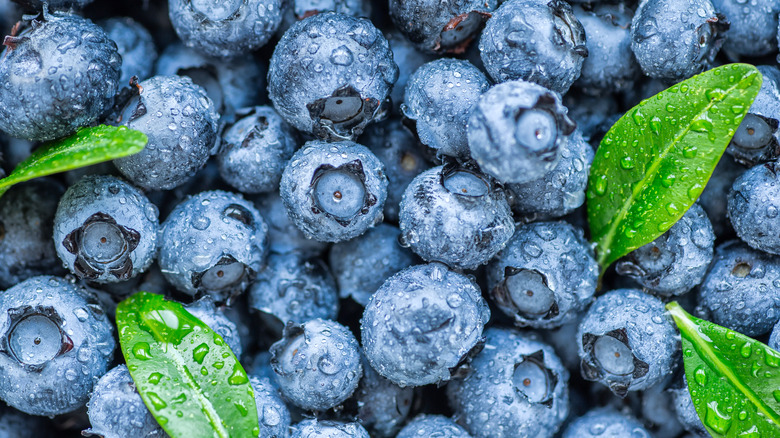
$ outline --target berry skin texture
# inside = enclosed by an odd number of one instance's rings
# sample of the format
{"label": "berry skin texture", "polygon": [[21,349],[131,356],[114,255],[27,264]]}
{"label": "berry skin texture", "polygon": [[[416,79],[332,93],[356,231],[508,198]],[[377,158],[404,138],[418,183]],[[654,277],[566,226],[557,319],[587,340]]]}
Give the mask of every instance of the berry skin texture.
{"label": "berry skin texture", "polygon": [[156,190],[169,190],[186,182],[206,163],[217,138],[217,121],[219,117],[212,102],[201,87],[194,84],[190,78],[177,76],[155,76],[140,83],[140,94],[131,98],[122,111],[118,122],[132,129],[139,130],[148,136],[148,143],[142,152],[113,161],[118,170],[133,183],[145,189]]}
{"label": "berry skin texture", "polygon": [[447,165],[435,167],[420,174],[409,184],[403,196],[399,218],[399,223],[402,234],[401,244],[409,247],[424,260],[441,262],[458,269],[475,269],[489,260],[502,249],[514,232],[514,221],[503,190],[489,177],[467,169]]}
{"label": "berry skin texture", "polygon": [[358,408],[357,416],[361,424],[368,429],[372,436],[383,438],[396,437],[398,430],[407,418],[411,410],[414,393],[414,388],[409,387],[401,388],[378,374],[362,355],[363,361],[363,377],[355,394]]}
{"label": "berry skin texture", "polygon": [[385,220],[397,223],[402,196],[409,183],[420,173],[430,167],[421,150],[420,144],[407,127],[403,125],[401,119],[392,118],[380,123],[369,125],[359,141],[370,149],[385,166],[385,173],[388,180],[387,197],[383,211]]}
{"label": "berry skin texture", "polygon": [[709,312],[711,321],[746,335],[753,337],[769,332],[780,319],[780,291],[774,285],[780,278],[780,257],[752,249],[740,241],[727,241],[716,248],[714,258],[706,276],[699,287],[699,304]]}
{"label": "berry skin texture", "polygon": [[369,17],[371,14],[371,1],[367,0],[292,0],[293,6],[291,9],[296,18],[300,20],[313,15],[330,11],[357,17]]}
{"label": "berry skin texture", "polygon": [[763,78],[760,90],[748,112],[737,129],[726,151],[732,155],[736,161],[746,166],[750,167],[758,163],[774,160],[780,155],[780,148],[778,144],[780,137],[780,86],[780,70],[773,66],[764,65],[757,67]]}
{"label": "berry skin texture", "polygon": [[459,366],[467,361],[472,353],[479,350],[482,339],[482,330],[491,315],[488,306],[473,280],[438,263],[410,267],[389,278],[370,299],[361,320],[361,337],[365,355],[372,367],[381,375],[401,387],[418,386],[449,381]]}
{"label": "berry skin texture", "polygon": [[71,272],[80,278],[99,283],[120,282],[132,278],[145,271],[156,257],[159,227],[158,210],[139,190],[121,179],[111,176],[88,175],[82,178],[68,189],[60,200],[54,220],[53,240],[59,257]]}
{"label": "berry skin texture", "polygon": [[479,47],[481,58],[490,77],[498,83],[518,79],[534,82],[563,95],[580,75],[583,61],[588,55],[586,44],[585,32],[582,25],[574,15],[570,6],[565,1],[511,0],[503,3],[487,22],[479,43]]}
{"label": "berry skin texture", "polygon": [[315,257],[309,258],[297,252],[282,254],[269,254],[266,268],[259,272],[249,290],[249,302],[252,309],[260,313],[260,318],[264,327],[272,331],[277,337],[281,336],[284,325],[290,321],[300,325],[314,318],[335,319],[339,310],[338,291],[335,280],[322,260]]}
{"label": "berry skin texture", "polygon": [[634,83],[640,76],[640,70],[632,51],[631,46],[630,28],[632,15],[632,11],[622,3],[616,5],[602,4],[595,6],[592,11],[585,11],[582,7],[576,6],[573,11],[585,30],[588,57],[583,61],[580,76],[574,85],[589,94],[598,96],[604,93],[624,91],[634,88]]}
{"label": "berry skin texture", "polygon": [[687,380],[684,375],[682,379],[684,383],[683,387],[678,389],[670,389],[673,398],[674,406],[678,421],[682,424],[684,428],[695,436],[707,437],[709,434],[697,413],[687,386]]}
{"label": "berry skin texture", "polygon": [[625,397],[628,391],[644,390],[659,382],[672,372],[678,356],[679,342],[675,326],[664,307],[664,303],[659,299],[635,289],[617,289],[600,296],[590,307],[580,323],[577,335],[582,374],[585,379],[605,384],[616,396]]}
{"label": "berry skin texture", "polygon": [[244,55],[263,46],[274,34],[281,23],[283,10],[283,0],[227,0],[218,2],[195,0],[169,0],[169,16],[174,29],[181,40],[188,46],[199,52],[215,58],[233,58]]}
{"label": "berry skin texture", "polygon": [[258,436],[270,438],[288,438],[291,419],[289,410],[280,397],[276,389],[268,378],[264,378],[250,377],[250,381],[254,394],[260,426],[260,432]]}
{"label": "berry skin texture", "polygon": [[157,51],[151,33],[139,23],[128,17],[116,17],[97,22],[111,40],[116,43],[118,52],[122,58],[121,74],[119,80],[119,87],[127,87],[132,77],[137,76],[138,80],[144,80],[151,76],[157,56]]}
{"label": "berry skin texture", "polygon": [[158,59],[155,71],[157,75],[170,76],[176,75],[190,77],[196,85],[203,87],[219,113],[227,119],[238,109],[257,105],[259,98],[259,90],[266,90],[266,71],[252,57],[242,57],[228,61],[209,58],[179,42],[168,44]]}
{"label": "berry skin texture", "polygon": [[449,418],[439,415],[427,415],[421,414],[416,417],[405,426],[395,438],[413,438],[432,437],[434,436],[442,438],[471,438],[468,432]]}
{"label": "berry skin texture", "polygon": [[481,94],[488,90],[489,82],[482,72],[468,61],[442,58],[424,64],[411,75],[405,89],[404,102],[401,108],[405,117],[413,121],[420,142],[436,151],[437,156],[443,155],[462,158],[468,158],[469,152],[466,131],[466,125],[470,114]]}
{"label": "berry skin texture", "polygon": [[700,205],[694,204],[681,219],[660,237],[630,253],[616,265],[617,273],[631,277],[644,287],[650,293],[663,297],[670,297],[684,294],[700,283],[704,277],[712,259],[715,236],[709,219]]}
{"label": "berry skin texture", "polygon": [[776,232],[780,224],[780,197],[777,192],[780,185],[777,173],[780,168],[773,162],[765,164],[760,164],[748,170],[738,177],[734,182],[728,196],[727,215],[737,235],[752,248],[776,255],[780,253],[780,235]]}
{"label": "berry skin texture", "polygon": [[0,274],[0,288],[8,288],[34,276],[54,273],[61,274],[67,272],[61,265],[51,240],[54,215],[58,201],[64,190],[61,184],[51,179],[37,179],[12,187],[0,200]]}
{"label": "berry skin texture", "polygon": [[526,183],[543,177],[555,167],[560,157],[560,149],[575,129],[575,124],[567,115],[567,111],[557,94],[535,83],[517,80],[504,82],[493,87],[482,95],[468,118],[467,132],[468,144],[472,156],[480,166],[482,171],[505,183]]}
{"label": "berry skin texture", "polygon": [[144,403],[126,366],[122,364],[109,371],[98,380],[87,404],[91,428],[86,430],[84,434],[91,434],[107,438],[137,437],[142,438],[162,438],[166,435]]}
{"label": "berry skin texture", "polygon": [[598,267],[592,251],[581,230],[562,222],[537,222],[519,226],[505,248],[488,264],[487,271],[490,294],[500,310],[512,318],[517,326],[549,329],[558,327],[571,321],[591,303],[598,280]]}
{"label": "berry skin texture", "polygon": [[216,156],[219,167],[220,176],[230,185],[243,193],[250,194],[274,191],[278,189],[282,173],[287,163],[298,147],[298,143],[295,132],[271,107],[259,106],[248,110],[240,111],[237,115],[241,118],[223,132],[220,150]]}
{"label": "berry skin texture", "polygon": [[530,217],[559,217],[569,214],[584,204],[588,177],[594,154],[593,148],[586,142],[578,128],[561,144],[559,151],[560,157],[554,167],[542,177],[525,183],[506,185],[507,191],[513,195],[510,204],[513,211],[523,216]]}
{"label": "berry skin texture", "polygon": [[776,324],[772,330],[767,345],[771,348],[775,350],[780,350],[780,324]]}
{"label": "berry skin texture", "polygon": [[342,298],[351,297],[362,306],[366,305],[370,297],[382,284],[386,279],[405,268],[411,266],[415,261],[414,255],[407,249],[400,246],[398,240],[400,233],[399,229],[391,225],[383,223],[369,230],[363,235],[351,240],[334,244],[331,248],[329,255],[329,264],[339,286],[339,293]]}
{"label": "berry skin texture", "polygon": [[69,135],[79,128],[94,123],[113,103],[114,96],[117,91],[122,61],[115,44],[108,37],[104,31],[89,20],[69,13],[44,13],[42,19],[35,18],[29,27],[16,36],[5,39],[6,48],[0,55],[0,129],[13,137],[30,140],[45,141]]}
{"label": "berry skin texture", "polygon": [[327,243],[307,238],[290,220],[278,191],[276,190],[254,198],[254,202],[258,210],[266,221],[269,227],[268,239],[270,253],[285,254],[295,252],[307,255],[319,255],[326,249]]}
{"label": "berry skin texture", "polygon": [[681,2],[676,0],[647,0],[640,3],[631,23],[631,47],[642,70],[647,76],[669,82],[678,82],[701,72],[709,67],[723,42],[723,33],[728,27],[722,15],[718,14],[710,0],[694,0]]}
{"label": "berry skin texture", "polygon": [[167,281],[186,295],[210,294],[219,304],[243,292],[254,277],[264,267],[267,248],[267,225],[252,204],[239,195],[222,191],[207,191],[188,198],[174,209],[162,225],[158,263]]}
{"label": "berry skin texture", "polygon": [[306,410],[322,411],[336,406],[348,399],[357,388],[362,374],[362,366],[358,343],[354,336],[347,328],[333,321],[317,318],[300,325],[288,322],[282,338],[271,346],[271,365],[274,371],[277,384],[283,396],[295,405]]}
{"label": "berry skin texture", "polygon": [[306,419],[300,422],[292,428],[294,431],[290,438],[369,438],[368,432],[357,422],[346,423],[333,421],[319,421],[316,418],[312,419]]}
{"label": "berry skin texture", "polygon": [[651,435],[636,418],[622,414],[611,407],[604,407],[591,410],[583,416],[575,420],[567,427],[563,433],[562,438],[623,438],[627,437],[638,438],[651,438]]}
{"label": "berry skin texture", "polygon": [[11,406],[30,415],[51,416],[71,412],[85,405],[96,380],[106,372],[115,348],[112,325],[94,296],[85,289],[58,277],[38,276],[24,281],[0,294],[0,326],[2,349],[0,356],[0,398]]}
{"label": "berry skin texture", "polygon": [[498,6],[498,0],[390,0],[389,5],[390,16],[397,29],[402,33],[421,51],[432,54],[451,53],[459,54],[464,52],[474,37],[478,36],[486,20],[490,17],[490,13]]}
{"label": "berry skin texture", "polygon": [[394,61],[387,40],[368,20],[331,12],[325,12],[307,18],[293,25],[283,36],[275,48],[270,63],[268,78],[268,91],[275,108],[284,119],[298,130],[324,140],[355,140],[369,122],[383,118],[386,112],[385,101],[398,76],[398,68]]}
{"label": "berry skin texture", "polygon": [[523,436],[542,438],[552,438],[568,415],[569,405],[568,383],[569,373],[554,352],[553,348],[543,342],[534,334],[499,328],[491,328],[485,331],[486,340],[484,349],[472,360],[470,373],[462,380],[456,381],[447,386],[448,396],[458,421],[476,438],[508,438],[517,437],[518,431],[523,431]]}
{"label": "berry skin texture", "polygon": [[724,51],[732,55],[753,56],[767,55],[777,51],[778,46],[776,36],[776,30],[778,26],[778,14],[780,14],[780,3],[774,0],[759,0],[746,3],[739,0],[711,0],[716,10],[726,16],[730,24],[729,29],[725,34]]}
{"label": "berry skin texture", "polygon": [[324,242],[337,242],[351,239],[362,234],[369,228],[382,221],[382,212],[387,194],[387,180],[382,162],[364,146],[351,142],[328,143],[321,141],[310,141],[294,154],[283,172],[280,187],[280,194],[290,219],[307,237]]}

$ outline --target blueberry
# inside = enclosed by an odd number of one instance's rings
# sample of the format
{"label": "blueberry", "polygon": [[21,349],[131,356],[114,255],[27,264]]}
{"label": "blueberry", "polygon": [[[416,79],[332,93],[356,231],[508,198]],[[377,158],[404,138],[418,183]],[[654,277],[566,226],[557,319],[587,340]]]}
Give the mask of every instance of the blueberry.
{"label": "blueberry", "polygon": [[105,373],[112,358],[115,345],[112,326],[102,309],[97,303],[94,295],[61,278],[48,276],[38,276],[24,281],[0,294],[0,325],[3,331],[0,341],[2,348],[0,355],[0,399],[15,408],[29,414],[51,416],[70,412],[85,405],[96,380]]}
{"label": "blueberry", "polygon": [[163,430],[145,405],[126,366],[120,365],[109,371],[97,381],[88,403],[88,411],[91,428],[83,432],[89,436],[94,435],[106,438],[120,438],[129,436],[143,438],[161,438],[166,436]]}
{"label": "blueberry", "polygon": [[268,224],[269,228],[268,238],[270,253],[285,254],[292,252],[296,252],[308,255],[318,255],[326,249],[327,243],[307,238],[290,220],[278,191],[272,191],[254,199],[255,205]]}
{"label": "blueberry", "polygon": [[780,351],[780,324],[776,324],[772,330],[767,344],[769,347],[775,350]]}
{"label": "blueberry", "polygon": [[559,149],[575,129],[575,125],[567,115],[567,110],[562,104],[557,94],[535,83],[517,80],[504,82],[493,87],[482,95],[469,117],[467,128],[468,145],[472,156],[483,171],[502,182],[511,183],[526,183],[543,177],[555,167],[560,157]]}
{"label": "blueberry", "polygon": [[387,193],[387,181],[382,163],[364,146],[351,142],[326,143],[322,141],[310,141],[297,151],[284,170],[280,186],[280,193],[290,219],[307,237],[326,242],[336,242],[350,239],[361,235],[370,227],[382,221],[382,212]]}
{"label": "blueberry", "polygon": [[5,48],[0,57],[0,129],[14,137],[39,141],[50,140],[72,134],[77,128],[94,123],[113,103],[114,96],[117,91],[122,61],[115,44],[110,40],[104,31],[89,20],[70,13],[51,13],[45,12],[42,17],[33,18],[28,27],[17,36],[5,37]]}
{"label": "blueberry", "polygon": [[729,27],[722,14],[717,14],[711,0],[693,0],[682,2],[675,0],[647,0],[640,3],[631,23],[631,47],[642,70],[648,76],[670,82],[677,82],[701,72],[710,67],[723,41],[723,33]]}
{"label": "blueberry", "polygon": [[348,423],[332,421],[320,421],[316,419],[307,419],[302,421],[293,427],[294,431],[290,438],[370,438],[368,433],[358,422],[352,422]]}
{"label": "blueberry", "polygon": [[745,168],[741,166],[728,156],[721,158],[706,186],[699,198],[698,204],[704,209],[710,219],[715,236],[724,236],[731,231],[731,224],[727,217],[727,198],[735,179],[745,172]]}
{"label": "blueberry", "polygon": [[727,215],[737,235],[752,248],[773,254],[780,254],[780,235],[776,232],[780,222],[780,198],[776,195],[780,184],[776,171],[780,170],[774,162],[760,164],[742,173],[734,182],[728,196]]}
{"label": "blueberry", "polygon": [[240,111],[237,115],[239,119],[224,131],[220,148],[217,157],[220,174],[225,181],[238,190],[244,193],[257,193],[277,191],[284,168],[298,146],[296,135],[292,128],[271,107],[260,106]]}
{"label": "blueberry", "polygon": [[402,195],[409,183],[420,173],[430,167],[419,147],[419,143],[411,132],[402,123],[399,119],[393,118],[376,124],[369,125],[364,134],[360,139],[361,143],[368,147],[385,166],[385,173],[388,180],[387,197],[383,211],[385,220],[397,222]]}
{"label": "blueberry", "polygon": [[373,436],[386,438],[394,437],[410,413],[414,392],[413,388],[401,388],[377,373],[369,364],[363,355],[363,377],[355,394],[358,408],[357,416],[361,424],[369,430]]}
{"label": "blueberry", "polygon": [[568,379],[569,374],[551,347],[541,341],[533,333],[523,333],[501,328],[491,328],[485,331],[485,348],[472,360],[470,373],[461,381],[455,381],[447,387],[450,402],[460,423],[475,437],[505,438],[516,437],[519,431],[523,431],[524,436],[544,438],[553,437],[567,416],[569,408]]}
{"label": "blueberry", "polygon": [[128,17],[116,17],[97,22],[111,40],[116,43],[118,52],[122,59],[121,74],[119,80],[119,86],[128,86],[132,77],[136,76],[139,80],[144,80],[152,75],[154,64],[157,58],[157,51],[151,35],[144,26]]}
{"label": "blueberry", "polygon": [[439,415],[425,415],[421,414],[416,417],[405,426],[395,438],[416,438],[429,437],[452,438],[471,438],[467,431],[457,424],[452,419]]}
{"label": "blueberry", "polygon": [[260,313],[260,318],[264,325],[276,335],[281,335],[283,326],[289,321],[300,324],[315,318],[335,319],[339,310],[338,293],[335,280],[320,258],[309,258],[298,253],[275,254],[271,253],[268,257],[266,268],[258,273],[256,278],[249,290],[250,307]]}
{"label": "blueberry", "polygon": [[697,285],[701,283],[712,260],[715,236],[710,222],[701,206],[695,204],[670,229],[653,241],[633,251],[616,264],[616,269],[619,274],[630,276],[639,283],[649,292],[662,297],[668,297],[684,294]]}
{"label": "blueberry", "polygon": [[592,10],[587,11],[578,6],[574,8],[575,15],[583,26],[587,42],[588,56],[583,62],[580,76],[574,85],[590,94],[597,95],[607,92],[617,92],[633,88],[635,82],[640,76],[640,70],[631,48],[630,26],[633,13],[625,4],[620,3],[616,5],[602,4],[596,5]]}
{"label": "blueberry", "polygon": [[419,386],[434,383],[447,382],[481,345],[483,328],[491,313],[474,280],[436,263],[414,266],[401,271],[388,279],[369,300],[361,321],[361,336],[365,355],[371,365],[379,374],[400,386]]}
{"label": "blueberry", "polygon": [[66,272],[62,267],[51,239],[54,215],[58,201],[64,190],[61,184],[51,179],[36,179],[12,188],[0,199],[0,288],[8,288],[32,276],[55,273],[62,274]]}
{"label": "blueberry", "polygon": [[42,418],[28,415],[20,412],[15,409],[5,407],[0,414],[0,438],[36,438],[52,436],[56,436],[49,426],[48,422]]}
{"label": "blueberry", "polygon": [[139,84],[139,94],[131,98],[123,108],[117,122],[146,134],[148,138],[147,146],[139,153],[115,160],[114,163],[122,174],[135,184],[146,189],[168,190],[181,185],[194,175],[207,161],[217,138],[217,121],[219,117],[212,102],[201,87],[194,84],[190,78],[177,76],[155,76]]}
{"label": "blueberry", "polygon": [[399,76],[392,89],[390,95],[393,105],[393,111],[401,115],[400,106],[404,100],[404,94],[406,86],[410,77],[419,67],[428,62],[434,60],[432,55],[417,50],[411,42],[397,30],[393,30],[385,33],[389,42],[393,55],[394,60],[399,68]]}
{"label": "blueberry", "polygon": [[613,393],[624,398],[628,391],[643,390],[659,382],[671,372],[678,358],[679,342],[675,327],[661,300],[635,289],[617,289],[600,296],[590,307],[580,323],[577,336],[580,353],[582,374],[585,379],[598,382],[608,386]]}
{"label": "blueberry", "polygon": [[501,82],[517,79],[522,79],[536,83],[561,94],[565,93],[580,74],[583,62],[588,55],[585,33],[582,25],[577,19],[567,2],[560,0],[545,1],[533,0],[510,0],[503,3],[487,22],[479,43],[481,57],[488,73],[494,81]]}
{"label": "blueberry", "polygon": [[289,410],[279,396],[276,390],[271,384],[270,379],[264,378],[250,377],[250,383],[252,387],[256,404],[260,427],[260,437],[269,438],[288,438],[291,419]]}
{"label": "blueberry", "polygon": [[635,417],[621,413],[611,407],[593,409],[583,416],[573,421],[566,429],[563,433],[562,438],[623,438],[627,437],[638,438],[651,438],[651,435]]}
{"label": "blueberry", "polygon": [[214,104],[215,108],[223,117],[232,115],[237,109],[252,106],[258,103],[260,91],[266,89],[265,76],[265,69],[251,57],[243,57],[227,61],[209,58],[181,43],[177,42],[168,45],[158,59],[155,70],[157,75],[171,76],[173,75],[186,76],[192,79],[193,83],[202,87]]}
{"label": "blueberry", "polygon": [[240,334],[236,323],[231,320],[226,313],[226,308],[216,306],[211,296],[205,296],[192,303],[183,305],[185,309],[205,324],[222,338],[237,358],[241,358],[243,349]]}
{"label": "blueberry", "polygon": [[683,375],[683,387],[670,390],[673,398],[673,404],[678,420],[686,430],[697,436],[706,437],[710,436],[696,411],[689,391],[687,385],[685,377]]}
{"label": "blueberry", "polygon": [[491,16],[491,12],[497,7],[499,2],[495,0],[390,0],[389,5],[390,16],[398,30],[406,36],[418,49],[430,53],[463,53],[474,38],[479,35],[486,20]]}
{"label": "blueberry", "polygon": [[468,143],[466,135],[466,124],[470,114],[481,94],[488,90],[489,82],[482,72],[467,61],[447,58],[442,58],[423,64],[410,77],[405,89],[404,102],[401,108],[404,116],[413,122],[420,141],[425,145],[435,150],[437,154],[465,158],[469,156]]}
{"label": "blueberry", "polygon": [[295,405],[304,409],[321,411],[337,406],[349,398],[357,388],[362,374],[362,366],[357,340],[347,328],[333,321],[316,318],[299,325],[291,322],[286,325],[282,339],[271,346],[271,365],[275,373],[275,379],[283,396]]}
{"label": "blueberry", "polygon": [[337,243],[331,247],[329,258],[329,265],[338,283],[341,298],[351,297],[360,304],[365,306],[369,300],[370,296],[379,288],[386,279],[403,269],[412,265],[415,260],[414,255],[407,249],[399,245],[400,230],[392,225],[381,224],[362,235],[349,241]]}
{"label": "blueberry", "polygon": [[780,14],[780,3],[774,0],[761,0],[745,3],[738,0],[713,0],[712,2],[716,10],[726,16],[729,23],[729,28],[725,35],[724,50],[731,55],[748,56],[758,56],[767,55],[777,51],[778,46],[776,36],[778,25],[778,14]]}
{"label": "blueberry", "polygon": [[61,198],[54,220],[54,243],[59,257],[71,272],[80,278],[101,283],[124,281],[145,271],[151,264],[157,253],[157,241],[159,228],[158,209],[139,190],[120,179],[110,176],[87,175],[70,187]]}
{"label": "blueberry", "polygon": [[754,101],[731,140],[727,152],[734,156],[737,161],[746,166],[751,166],[758,163],[776,159],[780,154],[780,147],[777,143],[780,139],[780,81],[780,70],[772,66],[759,66],[757,67],[763,78],[760,90]]}
{"label": "blueberry", "polygon": [[181,40],[188,46],[197,51],[216,58],[233,58],[244,55],[263,46],[274,34],[281,23],[284,0],[228,0],[215,2],[206,0],[169,0],[169,18],[174,29]]}
{"label": "blueberry", "polygon": [[591,302],[597,286],[599,270],[591,248],[580,230],[565,222],[538,222],[519,226],[505,248],[488,264],[488,285],[492,297],[501,311],[513,318],[516,325],[523,327],[528,326],[536,328],[554,328],[573,320],[578,312],[586,308]]}
{"label": "blueberry", "polygon": [[446,165],[430,169],[417,176],[408,186],[403,196],[399,218],[402,244],[409,247],[425,261],[439,261],[459,269],[474,269],[490,260],[506,244],[514,231],[514,221],[503,190],[490,178],[468,168]]}
{"label": "blueberry", "polygon": [[264,266],[267,249],[267,226],[253,205],[236,194],[220,191],[208,191],[192,196],[177,206],[163,223],[160,240],[160,253],[158,261],[166,280],[183,293],[192,296],[205,293],[213,296],[217,302],[230,301],[233,296],[242,293],[254,277]]}
{"label": "blueberry", "polygon": [[398,75],[398,68],[394,62],[387,40],[369,21],[338,13],[327,12],[314,15],[295,24],[285,33],[275,48],[270,62],[268,91],[275,108],[285,120],[299,130],[325,140],[352,140],[359,136],[367,124],[383,117],[386,111],[384,103]]}
{"label": "blueberry", "polygon": [[589,171],[594,155],[593,149],[585,140],[579,130],[575,130],[560,146],[559,153],[560,157],[554,167],[542,177],[525,183],[506,185],[507,191],[512,194],[511,209],[517,213],[526,217],[560,217],[571,213],[584,204]]}
{"label": "blueberry", "polygon": [[723,243],[716,248],[714,258],[707,274],[699,287],[699,304],[709,312],[709,317],[715,323],[749,336],[756,336],[769,332],[780,319],[780,291],[773,283],[780,281],[780,257],[752,249],[740,241],[733,240]]}

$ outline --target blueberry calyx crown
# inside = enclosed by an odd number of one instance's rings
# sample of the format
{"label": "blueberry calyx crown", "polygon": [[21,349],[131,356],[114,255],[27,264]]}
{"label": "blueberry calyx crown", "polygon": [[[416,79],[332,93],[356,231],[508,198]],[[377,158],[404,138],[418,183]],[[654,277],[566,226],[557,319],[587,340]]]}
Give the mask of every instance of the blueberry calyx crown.
{"label": "blueberry calyx crown", "polygon": [[191,281],[194,288],[201,291],[224,291],[241,290],[240,285],[254,277],[254,272],[244,264],[239,262],[232,256],[224,253],[217,262],[212,266],[202,271],[192,273],[191,277]]}
{"label": "blueberry calyx crown", "polygon": [[360,93],[353,86],[349,85],[337,89],[331,96],[318,99],[306,105],[313,123],[313,132],[317,137],[335,140],[351,140],[364,129],[367,124],[373,120],[384,118],[380,111],[382,106],[378,100],[373,98],[363,98]]}
{"label": "blueberry calyx crown", "polygon": [[511,313],[515,314],[515,322],[520,326],[526,325],[523,320],[548,320],[557,317],[560,311],[554,292],[550,289],[546,276],[535,270],[505,266],[504,271],[504,278],[489,292],[499,307],[511,310]]}
{"label": "blueberry calyx crown", "polygon": [[554,19],[554,27],[556,40],[555,43],[562,47],[569,46],[572,51],[585,59],[589,54],[585,41],[586,38],[584,29],[575,16],[571,7],[567,2],[560,0],[552,0],[547,5],[550,9]]}
{"label": "blueberry calyx crown", "polygon": [[[584,333],[582,336],[582,345],[585,355],[581,362],[581,369],[583,377],[587,380],[594,381],[605,380],[610,390],[616,395],[622,398],[626,396],[631,382],[644,376],[649,372],[649,364],[639,359],[634,355],[628,340],[625,328],[621,328],[607,332],[602,335],[597,335],[590,333]],[[608,372],[596,356],[595,350],[596,344],[601,338],[611,338],[618,341],[623,345],[626,353],[630,353],[631,361],[631,366],[625,369],[629,371],[625,374],[617,374]],[[614,352],[616,359],[625,359],[618,352]]]}
{"label": "blueberry calyx crown", "polygon": [[453,17],[442,29],[440,34],[433,48],[434,52],[441,53],[462,54],[466,52],[475,35],[479,34],[488,19],[492,17],[492,13],[474,10]]}
{"label": "blueberry calyx crown", "polygon": [[26,369],[33,372],[40,372],[49,361],[72,350],[74,346],[73,341],[62,329],[63,321],[60,315],[51,307],[35,306],[24,306],[8,310],[10,328],[6,334],[0,338],[0,352],[10,356]]}
{"label": "blueberry calyx crown", "polygon": [[68,252],[75,255],[74,270],[77,276],[88,279],[98,279],[105,270],[115,277],[123,280],[131,278],[133,268],[133,263],[129,256],[139,244],[141,235],[135,230],[121,225],[111,216],[105,213],[99,212],[89,217],[82,226],[70,232],[65,238],[62,243]]}
{"label": "blueberry calyx crown", "polygon": [[366,190],[366,177],[361,160],[355,160],[337,167],[327,164],[322,164],[314,171],[310,184],[311,211],[315,214],[323,214],[345,227],[349,226],[353,219],[360,215],[368,214],[370,207],[376,204],[377,200],[376,196]]}
{"label": "blueberry calyx crown", "polygon": [[522,355],[522,360],[514,365],[513,380],[516,392],[533,404],[540,404],[550,409],[552,408],[554,400],[554,391],[559,379],[556,373],[551,370],[544,365],[544,350],[539,350],[528,355]]}

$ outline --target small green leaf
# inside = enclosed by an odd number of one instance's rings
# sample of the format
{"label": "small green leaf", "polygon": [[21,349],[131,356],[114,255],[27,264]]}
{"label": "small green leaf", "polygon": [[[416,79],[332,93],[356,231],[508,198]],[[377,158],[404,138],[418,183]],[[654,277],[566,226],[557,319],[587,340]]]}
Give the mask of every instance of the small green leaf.
{"label": "small green leaf", "polygon": [[253,392],[246,373],[231,350],[219,335],[183,308],[181,304],[165,300],[163,296],[139,291],[119,304],[116,315],[121,347],[130,373],[145,404],[171,438],[251,437],[259,435],[259,423]]}
{"label": "small green leaf", "polygon": [[682,309],[676,301],[666,305],[681,333],[684,365],[690,393],[697,412],[703,423],[713,437],[746,437],[755,438],[780,436],[780,353],[753,339],[707,321],[693,317]]}
{"label": "small green leaf", "polygon": [[610,264],[632,251],[652,241],[671,227],[690,207],[700,195],[715,167],[760,89],[762,78],[756,67],[746,64],[730,64],[710,70],[679,83],[644,101],[624,114],[606,134],[596,152],[590,172],[587,194],[589,223],[592,241],[597,243],[598,260],[603,273]]}
{"label": "small green leaf", "polygon": [[124,126],[117,127],[104,125],[94,127],[82,128],[70,137],[46,143],[33,152],[26,160],[19,164],[9,176],[0,180],[0,197],[13,185],[32,179],[91,165],[138,153],[144,148],[148,140],[146,135],[141,132],[130,129]]}

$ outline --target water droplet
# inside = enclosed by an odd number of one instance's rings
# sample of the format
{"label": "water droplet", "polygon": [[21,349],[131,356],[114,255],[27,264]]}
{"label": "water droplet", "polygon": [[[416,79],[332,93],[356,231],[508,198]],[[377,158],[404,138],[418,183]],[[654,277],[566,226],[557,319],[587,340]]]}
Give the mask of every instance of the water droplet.
{"label": "water droplet", "polygon": [[153,385],[157,385],[161,380],[163,376],[160,372],[154,372],[149,375],[148,382]]}
{"label": "water droplet", "polygon": [[711,428],[717,432],[726,435],[732,424],[732,420],[730,416],[718,410],[718,401],[712,401],[706,404],[705,420],[704,422]]}
{"label": "water droplet", "polygon": [[240,365],[237,362],[234,366],[232,375],[228,379],[228,383],[235,386],[244,384],[248,382],[247,377]]}
{"label": "water droplet", "polygon": [[752,346],[750,342],[745,342],[747,343],[743,344],[740,350],[740,354],[745,358],[749,358],[752,354]]}
{"label": "water droplet", "polygon": [[695,370],[694,375],[694,379],[698,384],[702,386],[706,386],[707,382],[707,375],[706,370],[702,367],[700,367]]}
{"label": "water droplet", "polygon": [[629,170],[633,169],[635,166],[635,164],[632,157],[630,156],[624,156],[621,160],[620,162],[620,166],[624,169]]}
{"label": "water droplet", "polygon": [[149,344],[145,342],[137,342],[132,348],[132,352],[135,358],[142,360],[147,360],[152,358],[151,352],[151,348]]}
{"label": "water droplet", "polygon": [[690,128],[693,131],[703,133],[709,133],[713,128],[713,123],[708,120],[703,119],[699,119],[692,122]]}
{"label": "water droplet", "polygon": [[594,184],[594,190],[597,195],[602,196],[606,193],[607,188],[608,184],[606,177],[607,176],[602,176],[602,177],[596,180]]}
{"label": "water droplet", "polygon": [[147,396],[152,405],[156,410],[160,410],[165,408],[166,406],[167,408],[167,403],[164,402],[156,393],[152,392],[147,392]]}
{"label": "water droplet", "polygon": [[198,364],[202,364],[205,357],[210,350],[209,346],[205,343],[202,343],[193,350],[193,358]]}

